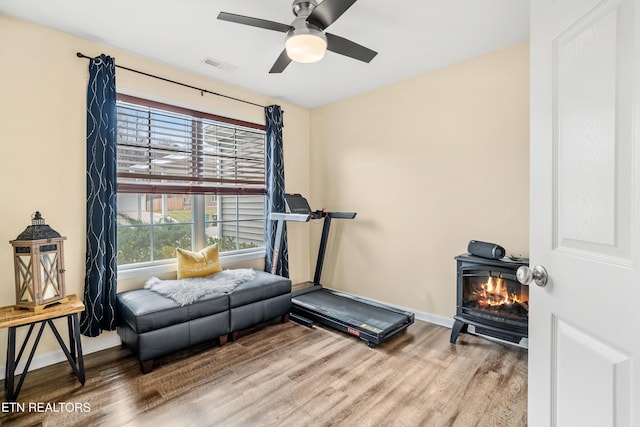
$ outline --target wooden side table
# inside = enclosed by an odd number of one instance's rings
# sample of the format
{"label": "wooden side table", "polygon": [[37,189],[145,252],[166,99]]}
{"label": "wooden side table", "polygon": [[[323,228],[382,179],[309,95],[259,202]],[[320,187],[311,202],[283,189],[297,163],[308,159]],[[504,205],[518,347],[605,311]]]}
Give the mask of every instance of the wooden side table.
{"label": "wooden side table", "polygon": [[[85,376],[79,324],[78,313],[83,312],[85,308],[83,304],[76,295],[69,295],[67,301],[53,304],[39,311],[30,311],[13,306],[0,307],[0,328],[8,328],[8,339],[5,382],[5,392],[7,401],[15,401],[26,377],[37,347],[46,325],[49,325],[75,374],[83,386],[85,382]],[[28,343],[36,324],[40,324],[39,330],[32,346],[24,369],[20,376],[19,382],[15,386],[16,367],[20,360]],[[68,322],[69,342],[68,348],[52,320],[66,316]],[[16,358],[16,329],[23,326],[30,326]]]}

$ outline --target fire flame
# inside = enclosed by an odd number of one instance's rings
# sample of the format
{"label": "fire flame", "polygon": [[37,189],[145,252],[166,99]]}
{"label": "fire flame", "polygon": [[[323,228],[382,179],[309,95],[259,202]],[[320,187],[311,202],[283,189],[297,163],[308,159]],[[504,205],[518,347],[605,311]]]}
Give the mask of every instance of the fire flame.
{"label": "fire flame", "polygon": [[489,277],[486,282],[482,284],[476,292],[481,298],[479,302],[481,305],[496,306],[505,305],[510,305],[523,302],[517,294],[513,293],[509,293],[505,281],[501,278]]}

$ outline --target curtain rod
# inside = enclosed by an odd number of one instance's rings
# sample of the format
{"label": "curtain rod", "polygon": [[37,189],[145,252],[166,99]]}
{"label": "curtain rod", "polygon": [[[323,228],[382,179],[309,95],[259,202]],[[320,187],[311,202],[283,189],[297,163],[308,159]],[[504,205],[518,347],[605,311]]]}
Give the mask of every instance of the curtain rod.
{"label": "curtain rod", "polygon": [[[252,105],[263,108],[265,108],[265,106],[248,101],[237,98],[214,92],[172,80],[151,74],[116,64],[115,66],[122,69],[164,81],[199,91],[202,96],[206,93],[213,95],[218,96]],[[78,58],[93,59],[93,57],[87,56],[80,52],[77,52],[76,55]]]}

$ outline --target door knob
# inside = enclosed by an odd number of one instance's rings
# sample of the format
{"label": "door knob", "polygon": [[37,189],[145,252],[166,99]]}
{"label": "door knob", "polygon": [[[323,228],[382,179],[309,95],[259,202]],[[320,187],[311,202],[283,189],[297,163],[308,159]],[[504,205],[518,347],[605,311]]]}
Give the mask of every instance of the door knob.
{"label": "door knob", "polygon": [[521,284],[528,285],[533,281],[539,286],[542,287],[546,286],[548,279],[548,275],[546,269],[542,265],[538,265],[531,269],[527,266],[523,266],[519,267],[516,273],[516,278]]}

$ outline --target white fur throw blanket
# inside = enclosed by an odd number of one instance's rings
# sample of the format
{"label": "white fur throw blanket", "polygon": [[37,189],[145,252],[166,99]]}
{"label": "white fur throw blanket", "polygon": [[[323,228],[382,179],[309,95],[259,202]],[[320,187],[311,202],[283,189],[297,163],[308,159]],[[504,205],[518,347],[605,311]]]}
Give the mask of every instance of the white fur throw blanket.
{"label": "white fur throw blanket", "polygon": [[195,278],[189,278],[174,280],[162,280],[155,277],[150,278],[145,284],[145,288],[153,291],[172,299],[182,306],[193,303],[201,297],[211,293],[226,293],[230,292],[237,286],[242,283],[252,280],[256,274],[253,269],[230,269],[207,276]]}

